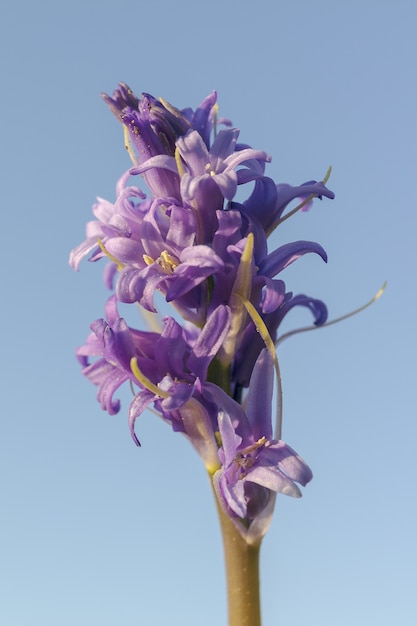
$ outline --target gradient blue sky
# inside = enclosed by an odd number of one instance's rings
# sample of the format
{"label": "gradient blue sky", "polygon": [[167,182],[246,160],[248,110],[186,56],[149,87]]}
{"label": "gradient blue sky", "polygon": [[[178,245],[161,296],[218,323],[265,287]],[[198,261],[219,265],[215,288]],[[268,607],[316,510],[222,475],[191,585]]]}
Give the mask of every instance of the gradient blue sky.
{"label": "gradient blue sky", "polygon": [[417,5],[412,0],[335,2],[298,0],[137,2],[25,0],[0,7],[1,143],[3,296],[2,315],[2,406],[0,426],[1,525],[0,542],[0,626],[170,626],[226,624],[226,605],[220,536],[210,491],[202,466],[188,443],[149,413],[137,424],[143,448],[133,446],[126,424],[127,389],[121,414],[111,417],[99,409],[93,387],[81,377],[72,352],[86,337],[90,322],[101,315],[107,294],[101,283],[101,267],[85,263],[78,275],[67,268],[68,251],[84,238],[84,227],[96,194],[112,200],[116,179],[129,165],[120,127],[99,98],[100,91],[111,92],[120,80],[181,106],[196,106],[214,87],[219,92],[220,112],[240,127],[242,140],[273,155],[268,174],[282,182],[296,183],[322,178],[331,162],[335,202],[316,203],[314,209],[287,222],[275,243],[301,239],[319,240],[329,254],[328,266],[313,257],[300,260],[283,277],[291,288],[325,299],[334,318],[368,301],[386,279],[388,291],[372,308],[345,323],[287,341],[281,351],[284,392],[284,438],[310,463],[315,475],[300,501],[281,497],[262,552],[262,586],[264,626],[384,626],[416,624],[416,354],[416,117]]}

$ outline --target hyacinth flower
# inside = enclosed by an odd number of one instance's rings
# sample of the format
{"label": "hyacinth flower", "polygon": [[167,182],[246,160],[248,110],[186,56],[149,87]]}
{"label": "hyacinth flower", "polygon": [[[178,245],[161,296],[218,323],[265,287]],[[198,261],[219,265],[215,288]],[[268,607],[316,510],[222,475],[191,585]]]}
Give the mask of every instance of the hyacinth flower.
{"label": "hyacinth flower", "polygon": [[[112,293],[105,306],[105,316],[93,322],[85,344],[76,351],[84,374],[97,388],[97,400],[111,416],[121,411],[117,391],[126,383],[133,391],[127,419],[135,445],[140,445],[140,416],[150,406],[173,430],[187,437],[206,467],[214,493],[223,535],[228,586],[229,626],[260,626],[258,561],[260,544],[269,526],[277,493],[300,498],[300,488],[310,481],[313,473],[300,456],[281,438],[282,416],[281,378],[275,346],[297,330],[281,334],[280,325],[295,306],[307,309],[313,317],[313,329],[326,325],[327,307],[320,299],[286,289],[285,268],[310,252],[327,261],[326,251],[317,243],[303,240],[283,244],[270,251],[267,237],[284,221],[300,210],[309,210],[314,199],[335,198],[324,181],[309,181],[297,186],[274,182],[265,172],[270,156],[239,141],[240,132],[228,120],[218,118],[217,93],[211,92],[196,109],[179,109],[146,93],[139,98],[122,82],[111,96],[102,97],[123,127],[125,145],[133,164],[118,180],[114,203],[100,198],[93,207],[94,220],[87,223],[86,240],[71,252],[70,265],[77,271],[82,260],[106,260],[104,282]],[[158,313],[157,294],[173,307],[177,317],[166,316],[154,330],[131,328],[119,314],[118,302],[138,306],[146,316]],[[253,189],[241,203],[235,199],[238,188],[244,190],[248,182]],[[274,380],[278,405],[273,406]]]}

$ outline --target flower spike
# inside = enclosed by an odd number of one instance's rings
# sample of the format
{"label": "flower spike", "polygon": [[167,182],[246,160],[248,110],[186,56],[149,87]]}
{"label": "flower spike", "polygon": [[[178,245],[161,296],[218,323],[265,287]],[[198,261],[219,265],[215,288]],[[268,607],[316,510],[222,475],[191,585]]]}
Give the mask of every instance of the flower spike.
{"label": "flower spike", "polygon": [[[102,97],[124,128],[124,145],[134,165],[118,179],[114,202],[99,198],[93,208],[94,220],[87,224],[85,241],[72,251],[69,264],[76,270],[84,256],[94,262],[104,258],[109,261],[104,270],[105,285],[113,292],[105,308],[105,319],[95,320],[85,344],[76,351],[85,376],[97,387],[97,397],[103,409],[114,415],[120,410],[120,401],[112,397],[123,383],[130,384],[133,396],[128,411],[130,433],[135,443],[140,446],[135,430],[136,419],[148,408],[189,439],[211,476],[219,506],[246,544],[258,546],[269,525],[277,493],[298,497],[313,475],[304,461],[282,439],[282,385],[276,345],[289,335],[278,336],[281,322],[294,306],[304,306],[312,313],[316,327],[325,325],[328,310],[322,301],[289,291],[281,275],[290,264],[312,252],[327,261],[326,251],[316,242],[300,240],[281,244],[277,249],[268,249],[268,235],[281,223],[296,212],[307,208],[314,197],[333,199],[335,194],[325,186],[330,175],[331,167],[322,181],[311,180],[297,186],[274,182],[265,172],[271,156],[240,141],[240,131],[226,118],[218,118],[217,92],[211,92],[196,109],[179,109],[144,92],[139,98],[125,83],[120,83],[112,95]],[[138,307],[153,324],[147,331],[129,327],[116,308],[120,302]],[[174,307],[176,318],[168,316],[156,324],[157,304],[161,298]],[[247,199],[242,204],[234,199],[246,186],[252,183]],[[137,176],[147,185],[148,194],[130,182]],[[275,434],[272,421],[274,386],[277,400]],[[291,201],[302,202],[283,216]]]}

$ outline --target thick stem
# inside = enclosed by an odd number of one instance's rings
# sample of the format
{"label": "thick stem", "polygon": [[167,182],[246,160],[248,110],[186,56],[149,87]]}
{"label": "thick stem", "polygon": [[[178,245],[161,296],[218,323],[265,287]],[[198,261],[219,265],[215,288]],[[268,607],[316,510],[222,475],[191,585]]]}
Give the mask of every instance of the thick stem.
{"label": "thick stem", "polygon": [[228,626],[261,626],[260,592],[259,587],[259,563],[260,543],[254,546],[247,544],[241,536],[233,523],[221,508],[215,496],[221,526],[225,559],[228,601]]}

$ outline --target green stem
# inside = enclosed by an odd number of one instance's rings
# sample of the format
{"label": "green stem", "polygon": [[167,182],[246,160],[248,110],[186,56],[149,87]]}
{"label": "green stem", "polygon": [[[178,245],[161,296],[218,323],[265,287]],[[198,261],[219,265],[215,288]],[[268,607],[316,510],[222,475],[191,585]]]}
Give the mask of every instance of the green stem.
{"label": "green stem", "polygon": [[221,508],[215,496],[221,526],[225,559],[228,602],[228,626],[261,626],[260,592],[259,587],[259,564],[260,542],[254,546],[247,544],[238,531],[233,523]]}

